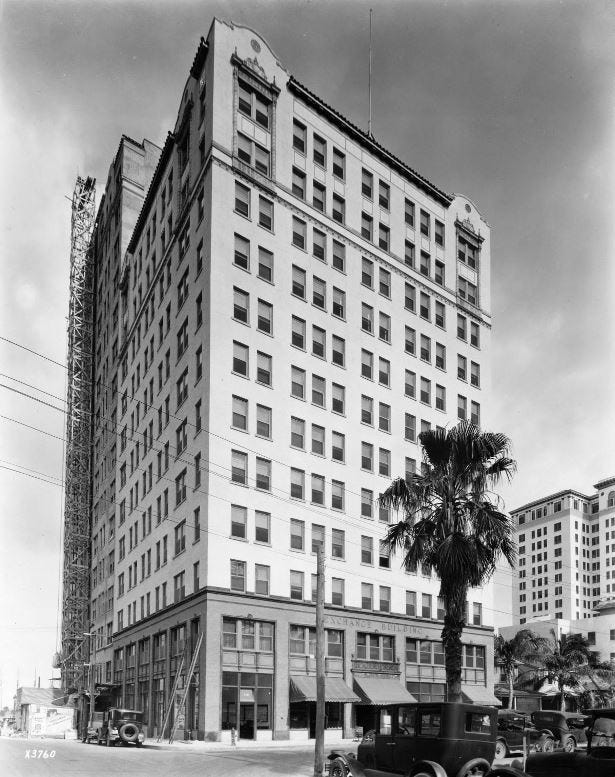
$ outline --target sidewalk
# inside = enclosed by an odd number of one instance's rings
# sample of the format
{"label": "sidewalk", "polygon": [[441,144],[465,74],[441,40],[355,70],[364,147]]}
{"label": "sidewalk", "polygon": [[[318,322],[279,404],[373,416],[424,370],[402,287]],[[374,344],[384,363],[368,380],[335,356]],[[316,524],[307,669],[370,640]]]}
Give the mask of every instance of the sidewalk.
{"label": "sidewalk", "polygon": [[[161,749],[166,750],[181,749],[202,752],[235,751],[244,749],[261,750],[277,749],[296,750],[306,750],[314,748],[314,740],[299,741],[295,740],[275,740],[269,741],[239,740],[236,745],[218,742],[174,740],[170,745],[167,738],[158,742],[153,738],[145,740],[144,747],[151,749]],[[356,752],[359,742],[352,739],[340,739],[325,743],[325,756],[333,750],[352,751]]]}

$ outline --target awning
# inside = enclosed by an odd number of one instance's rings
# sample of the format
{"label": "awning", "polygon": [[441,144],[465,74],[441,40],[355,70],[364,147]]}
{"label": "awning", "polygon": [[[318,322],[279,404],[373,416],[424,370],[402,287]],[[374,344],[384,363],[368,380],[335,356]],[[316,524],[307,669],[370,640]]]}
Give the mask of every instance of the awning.
{"label": "awning", "polygon": [[365,704],[374,705],[381,705],[411,703],[416,703],[417,699],[395,678],[375,677],[355,677],[355,682],[361,696],[361,702]]}
{"label": "awning", "polygon": [[[317,693],[315,676],[300,675],[300,676],[290,676],[290,702],[316,701]],[[360,701],[359,697],[351,690],[341,678],[333,677],[325,677],[325,701],[330,702],[356,702]]]}
{"label": "awning", "polygon": [[501,706],[501,701],[488,689],[484,686],[476,685],[462,684],[461,687],[463,701],[469,703],[474,703],[492,706]]}

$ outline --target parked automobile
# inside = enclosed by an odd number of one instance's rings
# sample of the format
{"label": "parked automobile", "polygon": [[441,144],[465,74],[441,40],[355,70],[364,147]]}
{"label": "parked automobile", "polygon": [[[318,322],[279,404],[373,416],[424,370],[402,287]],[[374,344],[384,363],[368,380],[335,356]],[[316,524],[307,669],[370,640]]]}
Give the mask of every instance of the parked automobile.
{"label": "parked automobile", "polygon": [[[570,751],[561,750],[551,753],[535,753],[528,756],[525,769],[526,773],[532,777],[613,777],[615,773],[615,708],[590,710],[587,719],[587,749]],[[512,767],[522,767],[519,763],[513,762]]]}
{"label": "parked automobile", "polygon": [[108,747],[114,745],[118,742],[125,744],[134,744],[141,747],[145,738],[143,731],[142,716],[142,711],[114,708],[112,708],[103,713],[103,722],[99,731],[98,744],[104,743]]}
{"label": "parked automobile", "polygon": [[94,712],[88,722],[86,733],[82,740],[83,742],[88,743],[95,740],[98,743],[100,739],[100,731],[102,727],[104,716],[104,712]]}
{"label": "parked automobile", "polygon": [[524,738],[525,737],[529,747],[538,751],[549,752],[554,749],[554,738],[549,730],[538,729],[533,723],[529,713],[525,713],[515,710],[506,709],[498,711],[498,731],[496,743],[495,759],[500,760],[508,756],[511,751],[523,750]]}
{"label": "parked automobile", "polygon": [[368,731],[358,747],[357,754],[333,752],[329,756],[330,777],[361,777],[369,772],[369,777],[384,777],[391,774],[402,774],[408,777],[485,777],[494,758],[497,733],[497,712],[493,707],[470,704],[444,702],[440,703],[421,703],[410,705],[391,705],[391,724],[386,733]]}
{"label": "parked automobile", "polygon": [[578,713],[543,710],[532,712],[532,721],[537,728],[551,733],[556,745],[562,748],[567,752],[572,752],[581,744],[586,744],[587,740],[585,729],[588,720],[585,715]]}

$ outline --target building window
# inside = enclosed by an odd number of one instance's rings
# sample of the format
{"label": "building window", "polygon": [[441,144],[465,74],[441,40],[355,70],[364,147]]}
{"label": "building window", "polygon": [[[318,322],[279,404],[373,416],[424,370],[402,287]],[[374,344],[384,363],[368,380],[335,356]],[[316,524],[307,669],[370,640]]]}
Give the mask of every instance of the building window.
{"label": "building window", "polygon": [[406,590],[406,615],[415,617],[417,613],[416,609],[417,607],[417,592],[413,591]]}
{"label": "building window", "polygon": [[388,227],[380,222],[379,227],[379,235],[378,244],[381,249],[388,251],[390,243],[390,231]]}
{"label": "building window", "polygon": [[436,260],[435,265],[435,272],[434,277],[435,281],[438,285],[445,286],[445,266],[441,261]]}
{"label": "building window", "polygon": [[269,596],[270,580],[270,567],[265,565],[255,564],[255,593],[266,596]]}
{"label": "building window", "polygon": [[391,452],[385,449],[381,448],[379,450],[379,474],[388,477],[390,476],[390,470]]}
{"label": "building window", "polygon": [[373,198],[373,177],[372,173],[367,170],[363,168],[362,171],[362,196],[370,200],[374,199]]}
{"label": "building window", "polygon": [[332,360],[333,364],[344,367],[345,363],[345,340],[337,335],[332,335]]}
{"label": "building window", "polygon": [[332,535],[331,554],[332,558],[345,559],[345,535],[344,531],[336,529],[332,529]]}
{"label": "building window", "polygon": [[411,398],[416,398],[416,374],[409,370],[405,370],[405,384],[404,382],[405,395]]}
{"label": "building window", "polygon": [[274,206],[272,202],[261,196],[259,196],[259,217],[258,222],[260,226],[272,232],[273,228]]}
{"label": "building window", "polygon": [[371,610],[373,609],[373,585],[368,583],[361,583],[361,605],[362,609]]}
{"label": "building window", "polygon": [[250,189],[235,181],[235,211],[241,215],[250,218]]}
{"label": "building window", "polygon": [[326,309],[326,283],[321,279],[313,275],[312,298],[312,303],[317,307],[324,310]]}
{"label": "building window", "polygon": [[231,459],[231,478],[232,482],[243,485],[247,485],[247,454],[233,449]]}
{"label": "building window", "polygon": [[232,396],[232,426],[243,431],[248,431],[248,402],[246,399],[236,396]]}
{"label": "building window", "polygon": [[306,324],[304,320],[292,315],[291,322],[291,344],[295,347],[305,351],[305,344]]}
{"label": "building window", "polygon": [[338,384],[332,383],[332,411],[339,414],[345,414],[345,387]]}
{"label": "building window", "polygon": [[243,134],[238,133],[238,140],[237,155],[238,159],[254,169],[258,172],[268,177],[270,174],[270,155],[268,150],[262,147]]}
{"label": "building window", "polygon": [[443,386],[436,384],[436,408],[442,411],[446,411],[446,390]]}
{"label": "building window", "polygon": [[432,618],[432,595],[423,593],[421,596],[421,617],[426,618]]}
{"label": "building window", "polygon": [[478,323],[471,321],[470,324],[470,343],[473,347],[480,348],[480,328]]}
{"label": "building window", "polygon": [[416,355],[416,331],[412,328],[408,326],[405,326],[405,352],[411,355]]}
{"label": "building window", "polygon": [[363,488],[361,490],[361,516],[365,518],[371,519],[373,516],[373,491]]}
{"label": "building window", "polygon": [[291,396],[304,400],[305,398],[305,393],[306,375],[305,371],[293,366],[291,368]]}
{"label": "building window", "polygon": [[373,288],[374,268],[373,263],[369,260],[365,258],[362,258],[362,278],[361,283],[371,289]]}
{"label": "building window", "polygon": [[325,481],[324,477],[316,474],[312,474],[311,479],[311,501],[313,504],[324,505],[324,495]]}
{"label": "building window", "polygon": [[185,468],[177,477],[175,481],[176,483],[176,506],[182,503],[186,498],[186,477],[187,471]]}
{"label": "building window", "polygon": [[257,352],[257,376],[256,378],[257,382],[267,386],[271,386],[272,378],[272,357],[261,352]]}
{"label": "building window", "polygon": [[304,300],[306,297],[306,272],[302,269],[295,265],[292,265],[292,294]]}
{"label": "building window", "polygon": [[304,449],[305,445],[305,421],[295,417],[291,417],[291,446],[301,449]]}
{"label": "building window", "polygon": [[383,403],[379,403],[379,424],[378,426],[379,430],[386,432],[391,432],[391,409],[390,405]]}
{"label": "building window", "polygon": [[269,251],[259,246],[258,253],[258,277],[270,283],[273,283],[273,254]]}
{"label": "building window", "polygon": [[371,660],[390,662],[394,662],[394,648],[395,644],[394,637],[375,634],[363,633],[357,632],[356,653],[358,659]]}
{"label": "building window", "polygon": [[478,247],[466,240],[462,237],[458,235],[458,257],[459,261],[474,269],[477,267]]}
{"label": "building window", "polygon": [[382,612],[390,612],[391,604],[391,588],[387,586],[379,586],[379,610]]}
{"label": "building window", "polygon": [[235,560],[231,559],[230,564],[231,586],[231,591],[245,592],[246,588],[246,561]]}
{"label": "building window", "polygon": [[438,369],[446,370],[446,349],[444,345],[440,343],[436,342],[435,353],[435,364]]}
{"label": "building window", "polygon": [[390,299],[391,295],[391,273],[383,268],[379,268],[379,293],[386,297]]}
{"label": "building window", "polygon": [[373,236],[373,218],[368,214],[362,211],[361,216],[361,233],[362,237],[372,242]]}
{"label": "building window", "polygon": [[381,541],[379,549],[379,568],[390,569],[390,552],[385,543]]}
{"label": "building window", "polygon": [[431,321],[431,301],[430,296],[422,292],[420,294],[420,317],[426,320]]}
{"label": "building window", "polygon": [[361,536],[361,564],[373,565],[373,538],[368,536]]}
{"label": "building window", "polygon": [[295,119],[293,121],[293,148],[297,151],[304,155],[306,154],[306,137],[307,131],[305,126]]}
{"label": "building window", "polygon": [[301,200],[305,200],[306,192],[306,176],[304,172],[293,167],[292,170],[292,193]]}
{"label": "building window", "polygon": [[257,422],[256,427],[256,435],[270,440],[272,436],[272,409],[257,403],[256,410],[256,418]]}
{"label": "building window", "polygon": [[234,306],[233,315],[234,319],[243,323],[248,324],[249,322],[249,294],[234,286]]}
{"label": "building window", "polygon": [[316,134],[313,134],[313,159],[315,163],[321,167],[326,168],[326,142],[323,138]]}
{"label": "building window", "polygon": [[326,404],[326,386],[325,379],[316,375],[312,375],[312,404],[325,408]]}
{"label": "building window", "polygon": [[416,417],[408,413],[405,413],[405,439],[412,442],[416,442]]}
{"label": "building window", "polygon": [[257,456],[256,461],[256,488],[265,491],[271,491],[271,461]]}
{"label": "building window", "polygon": [[458,395],[458,419],[463,421],[467,419],[467,400],[463,395]]}
{"label": "building window", "polygon": [[420,402],[430,405],[431,403],[431,381],[421,376],[420,383]]}
{"label": "building window", "polygon": [[345,155],[341,151],[334,147],[333,146],[332,155],[332,167],[333,175],[343,181],[345,178]]}
{"label": "building window", "polygon": [[258,308],[257,327],[259,331],[269,334],[273,334],[272,330],[273,328],[273,306],[269,303],[260,299],[258,301]]}
{"label": "building window", "polygon": [[390,362],[386,359],[379,357],[379,376],[378,380],[381,385],[388,387],[390,386]]}
{"label": "building window", "polygon": [[244,377],[248,377],[248,364],[249,350],[247,346],[236,341],[233,341],[233,372]]}
{"label": "building window", "polygon": [[369,443],[363,442],[361,444],[361,468],[368,471],[373,471],[373,445]]}
{"label": "building window", "polygon": [[304,522],[295,519],[291,519],[290,526],[290,549],[302,551],[304,550]]}
{"label": "building window", "polygon": [[430,217],[428,213],[421,209],[420,212],[420,234],[428,238],[430,237]]}
{"label": "building window", "polygon": [[255,91],[244,81],[238,79],[238,110],[267,130],[269,129],[270,117],[270,109],[271,103],[267,100],[259,93]]}
{"label": "building window", "polygon": [[290,472],[291,478],[291,485],[290,494],[292,498],[304,500],[305,486],[305,475],[304,471],[292,467]]}
{"label": "building window", "polygon": [[341,272],[345,272],[345,266],[346,250],[345,245],[334,239],[332,242],[332,264],[333,268]]}
{"label": "building window", "polygon": [[473,305],[477,305],[477,287],[462,277],[458,277],[458,293],[461,298],[466,300]]}
{"label": "building window", "polygon": [[435,304],[435,322],[437,326],[443,329],[447,328],[446,327],[445,318],[445,307],[443,303],[436,301]]}
{"label": "building window", "polygon": [[293,232],[292,241],[293,245],[303,250],[306,250],[306,243],[307,227],[305,222],[293,216]]}
{"label": "building window", "polygon": [[345,292],[333,286],[332,312],[333,316],[343,319],[345,318],[345,312],[346,296]]}
{"label": "building window", "polygon": [[311,448],[312,453],[323,456],[325,452],[325,429],[318,425],[312,423]]}
{"label": "building window", "polygon": [[415,223],[415,207],[414,203],[407,199],[405,199],[405,205],[404,214],[405,224],[410,228],[414,229]]}
{"label": "building window", "polygon": [[445,244],[445,231],[444,224],[436,219],[434,221],[434,235],[435,243],[443,248]]}
{"label": "building window", "polygon": [[471,362],[470,367],[470,378],[471,385],[476,387],[480,387],[480,364],[473,362]]}
{"label": "building window", "polygon": [[345,199],[334,192],[332,200],[332,216],[334,220],[338,222],[343,224],[345,221]]}
{"label": "building window", "polygon": [[344,510],[345,506],[345,486],[343,482],[335,480],[332,480],[331,485],[332,490],[331,493],[331,505],[333,509],[340,510]]}
{"label": "building window", "polygon": [[247,509],[244,507],[235,505],[231,505],[231,537],[242,539],[246,539],[247,535]]}
{"label": "building window", "polygon": [[381,311],[379,314],[379,338],[384,341],[390,344],[391,338],[391,317]]}
{"label": "building window", "polygon": [[339,578],[332,578],[332,595],[331,602],[333,605],[344,606],[344,580]]}

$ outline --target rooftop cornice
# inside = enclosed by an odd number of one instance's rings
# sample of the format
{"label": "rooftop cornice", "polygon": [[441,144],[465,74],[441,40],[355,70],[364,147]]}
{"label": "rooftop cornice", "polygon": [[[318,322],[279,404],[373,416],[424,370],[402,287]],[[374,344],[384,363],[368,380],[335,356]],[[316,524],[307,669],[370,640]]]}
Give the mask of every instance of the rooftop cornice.
{"label": "rooftop cornice", "polygon": [[571,489],[567,490],[563,490],[533,501],[510,511],[510,514],[513,515],[543,504],[557,498],[572,495],[589,501],[595,498]]}
{"label": "rooftop cornice", "polygon": [[454,199],[452,195],[446,193],[427,180],[386,149],[367,133],[358,127],[299,82],[291,75],[287,84],[290,91],[294,93],[315,110],[322,114],[340,129],[373,154],[443,206],[448,208]]}
{"label": "rooftop cornice", "polygon": [[190,74],[194,79],[198,79],[201,71],[209,48],[208,42],[201,36],[199,46],[196,53],[190,70]]}
{"label": "rooftop cornice", "polygon": [[599,491],[615,484],[615,476],[612,476],[599,481],[593,487],[598,491]]}

